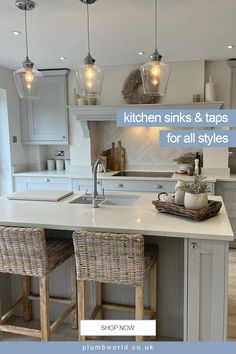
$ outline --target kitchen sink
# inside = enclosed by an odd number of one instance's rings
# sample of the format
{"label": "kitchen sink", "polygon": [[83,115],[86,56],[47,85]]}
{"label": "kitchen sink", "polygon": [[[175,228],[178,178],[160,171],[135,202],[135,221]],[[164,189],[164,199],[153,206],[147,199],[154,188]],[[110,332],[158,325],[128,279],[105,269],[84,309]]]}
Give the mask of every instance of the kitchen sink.
{"label": "kitchen sink", "polygon": [[126,206],[133,205],[139,198],[139,196],[137,195],[132,196],[126,195],[108,195],[104,197],[106,198],[105,199],[102,203],[102,205]]}
{"label": "kitchen sink", "polygon": [[124,172],[119,172],[112,175],[112,177],[118,177],[116,176],[127,177],[156,177],[169,178],[173,176],[173,172],[158,172],[152,171],[154,172],[144,171],[122,171]]}
{"label": "kitchen sink", "polygon": [[[98,204],[104,205],[117,206],[127,206],[132,205],[139,199],[139,195],[128,196],[130,195],[105,195],[105,198],[101,197],[99,201],[99,197],[98,199]],[[68,203],[75,204],[93,205],[92,204],[93,199],[91,195],[84,195],[77,198]]]}
{"label": "kitchen sink", "polygon": [[[93,199],[91,195],[85,195],[81,196],[79,198],[75,199],[68,203],[73,204],[92,204]],[[104,198],[101,198],[100,202],[99,200],[99,205],[103,200],[104,202]]]}

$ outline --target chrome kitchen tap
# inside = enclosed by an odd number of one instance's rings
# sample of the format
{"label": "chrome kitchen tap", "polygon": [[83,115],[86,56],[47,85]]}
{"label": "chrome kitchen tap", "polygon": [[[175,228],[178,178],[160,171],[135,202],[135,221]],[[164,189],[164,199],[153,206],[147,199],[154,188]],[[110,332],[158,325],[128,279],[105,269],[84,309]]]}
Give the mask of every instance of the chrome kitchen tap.
{"label": "chrome kitchen tap", "polygon": [[[97,173],[98,167],[101,163],[103,166],[105,171],[105,165],[103,160],[99,158],[97,158],[93,166],[93,180],[94,184],[93,193],[93,208],[98,208],[99,204],[98,201],[99,201],[97,189]],[[103,191],[103,198],[104,196],[104,189]]]}

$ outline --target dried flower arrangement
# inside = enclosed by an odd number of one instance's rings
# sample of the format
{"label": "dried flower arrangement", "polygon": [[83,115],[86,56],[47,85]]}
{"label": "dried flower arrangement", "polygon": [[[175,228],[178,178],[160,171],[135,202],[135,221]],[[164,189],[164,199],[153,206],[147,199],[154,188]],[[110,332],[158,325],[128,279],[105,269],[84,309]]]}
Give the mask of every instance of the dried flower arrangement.
{"label": "dried flower arrangement", "polygon": [[195,154],[190,152],[186,152],[188,153],[184,153],[178,157],[172,160],[175,162],[177,162],[177,164],[194,164]]}
{"label": "dried flower arrangement", "polygon": [[180,190],[184,191],[188,193],[194,194],[198,194],[205,193],[209,192],[209,189],[207,183],[202,181],[206,178],[204,177],[196,175],[194,177],[194,182],[192,183],[186,183],[182,184],[177,188]]}
{"label": "dried flower arrangement", "polygon": [[130,73],[126,80],[125,80],[122,92],[125,101],[129,104],[153,104],[158,103],[159,99],[159,97],[147,95],[148,94],[140,93],[138,88],[142,87],[142,80],[141,75],[140,68],[138,68]]}

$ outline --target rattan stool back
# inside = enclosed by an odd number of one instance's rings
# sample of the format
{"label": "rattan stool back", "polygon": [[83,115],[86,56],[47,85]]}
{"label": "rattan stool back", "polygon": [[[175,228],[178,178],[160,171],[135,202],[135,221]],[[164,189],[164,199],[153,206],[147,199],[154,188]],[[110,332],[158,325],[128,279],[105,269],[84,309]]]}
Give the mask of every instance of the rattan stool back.
{"label": "rattan stool back", "polygon": [[0,272],[7,273],[40,277],[46,275],[48,266],[46,241],[45,239],[44,230],[40,228],[22,228],[4,227],[0,227]]}
{"label": "rattan stool back", "polygon": [[76,262],[77,280],[83,280],[94,281],[104,283],[112,283],[135,286],[144,286],[144,280],[145,267],[144,256],[144,240],[142,235],[126,234],[101,233],[81,231],[75,231],[73,234],[73,238]]}

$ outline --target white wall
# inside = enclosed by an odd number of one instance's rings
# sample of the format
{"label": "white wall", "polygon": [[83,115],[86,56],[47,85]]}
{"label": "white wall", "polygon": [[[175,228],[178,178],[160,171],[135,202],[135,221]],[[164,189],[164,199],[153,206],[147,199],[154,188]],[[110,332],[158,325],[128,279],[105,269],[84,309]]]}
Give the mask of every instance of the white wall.
{"label": "white wall", "polygon": [[8,114],[7,105],[7,98],[6,91],[0,88],[0,195],[6,195],[12,191],[11,165],[10,147],[9,134]]}
{"label": "white wall", "polygon": [[216,100],[225,102],[224,108],[231,108],[231,98],[232,76],[232,69],[231,69],[226,61],[207,61],[205,67],[205,82],[208,82],[210,77],[211,76],[216,85]]}
{"label": "white wall", "polygon": [[[225,102],[224,107],[226,109],[232,108],[232,70],[226,61],[207,61],[205,67],[205,82],[209,81],[210,75],[215,83],[216,87],[216,100],[219,101]],[[204,173],[209,174],[214,174],[229,175],[231,170],[228,167],[229,162],[228,159],[228,148],[206,148],[203,150],[204,156]]]}

